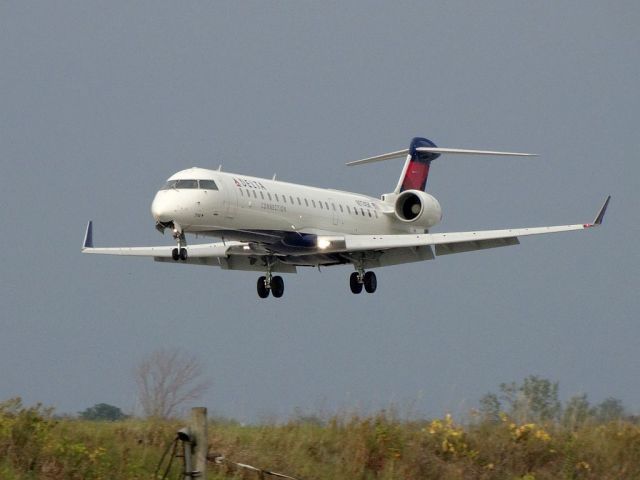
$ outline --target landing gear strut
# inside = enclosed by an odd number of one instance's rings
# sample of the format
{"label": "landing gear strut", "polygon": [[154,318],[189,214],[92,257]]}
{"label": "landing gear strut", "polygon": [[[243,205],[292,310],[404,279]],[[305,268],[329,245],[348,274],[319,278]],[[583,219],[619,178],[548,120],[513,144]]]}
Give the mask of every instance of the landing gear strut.
{"label": "landing gear strut", "polygon": [[257,285],[257,293],[260,298],[264,298],[268,297],[270,292],[272,293],[275,298],[281,298],[284,292],[284,281],[281,276],[272,276],[272,262],[268,259],[266,263],[267,270],[266,275],[258,278]]}
{"label": "landing gear strut", "polygon": [[356,267],[358,271],[351,273],[349,281],[351,291],[355,294],[360,294],[364,288],[367,293],[374,293],[377,288],[377,279],[375,273],[372,271],[365,272],[363,267],[361,264]]}
{"label": "landing gear strut", "polygon": [[184,234],[182,230],[178,224],[174,224],[173,233],[173,237],[176,241],[179,247],[172,249],[172,257],[174,261],[183,260],[181,261],[186,261],[188,257],[188,253],[186,248],[186,239]]}

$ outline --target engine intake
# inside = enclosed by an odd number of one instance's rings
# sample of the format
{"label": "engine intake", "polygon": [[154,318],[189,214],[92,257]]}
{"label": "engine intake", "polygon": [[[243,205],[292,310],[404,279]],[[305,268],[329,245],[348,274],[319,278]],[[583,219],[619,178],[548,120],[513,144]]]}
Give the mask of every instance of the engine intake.
{"label": "engine intake", "polygon": [[428,228],[439,223],[442,217],[442,212],[439,202],[432,196],[424,192],[417,190],[407,190],[399,195],[396,199],[395,204],[395,216],[403,222],[412,224],[412,226]]}

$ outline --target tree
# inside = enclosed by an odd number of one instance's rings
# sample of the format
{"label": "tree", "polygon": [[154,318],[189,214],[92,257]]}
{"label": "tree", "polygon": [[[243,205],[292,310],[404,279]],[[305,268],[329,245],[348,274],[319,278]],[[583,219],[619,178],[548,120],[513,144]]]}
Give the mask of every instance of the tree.
{"label": "tree", "polygon": [[501,405],[497,395],[493,393],[488,393],[480,399],[480,407],[479,411],[482,421],[490,423],[497,423],[500,421],[500,417]]}
{"label": "tree", "polygon": [[603,423],[620,420],[624,418],[625,414],[625,409],[621,400],[611,397],[610,397],[605,400],[593,408],[591,412],[598,422]]}
{"label": "tree", "polygon": [[82,419],[96,421],[116,421],[124,419],[128,417],[118,407],[104,403],[100,403],[88,408],[81,412],[79,414]]}
{"label": "tree", "polygon": [[134,376],[138,392],[138,399],[145,416],[157,418],[169,418],[178,414],[179,407],[188,401],[197,399],[205,393],[210,387],[210,381],[203,379],[203,369],[197,357],[178,349],[161,349],[153,352],[142,360],[136,367],[134,371]]}
{"label": "tree", "polygon": [[524,379],[523,383],[519,386],[514,382],[501,384],[500,388],[502,393],[502,398],[510,407],[510,415],[519,421],[543,421],[556,420],[561,412],[561,404],[558,398],[558,382],[553,383],[547,379],[541,378],[535,375],[530,375]]}
{"label": "tree", "polygon": [[571,397],[566,403],[562,417],[562,422],[564,426],[570,429],[575,429],[581,426],[586,422],[590,415],[590,406],[585,393]]}

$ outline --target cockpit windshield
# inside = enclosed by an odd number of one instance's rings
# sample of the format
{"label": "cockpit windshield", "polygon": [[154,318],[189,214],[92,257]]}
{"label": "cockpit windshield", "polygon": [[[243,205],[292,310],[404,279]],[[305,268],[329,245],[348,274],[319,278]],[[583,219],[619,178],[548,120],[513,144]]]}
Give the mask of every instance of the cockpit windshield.
{"label": "cockpit windshield", "polygon": [[195,189],[218,190],[216,183],[212,180],[179,179],[177,180],[169,180],[162,188],[162,190],[177,189]]}
{"label": "cockpit windshield", "polygon": [[218,188],[216,184],[213,180],[199,180],[199,188],[201,189],[214,190],[218,190]]}

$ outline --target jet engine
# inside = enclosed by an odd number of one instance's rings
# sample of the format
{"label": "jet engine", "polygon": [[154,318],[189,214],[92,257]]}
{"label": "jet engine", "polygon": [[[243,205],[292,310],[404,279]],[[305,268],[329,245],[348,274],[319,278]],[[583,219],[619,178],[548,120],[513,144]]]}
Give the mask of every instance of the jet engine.
{"label": "jet engine", "polygon": [[397,196],[395,202],[395,215],[400,221],[411,224],[411,226],[426,228],[431,227],[439,223],[442,217],[442,211],[439,202],[432,196],[422,191],[416,190],[406,190]]}

